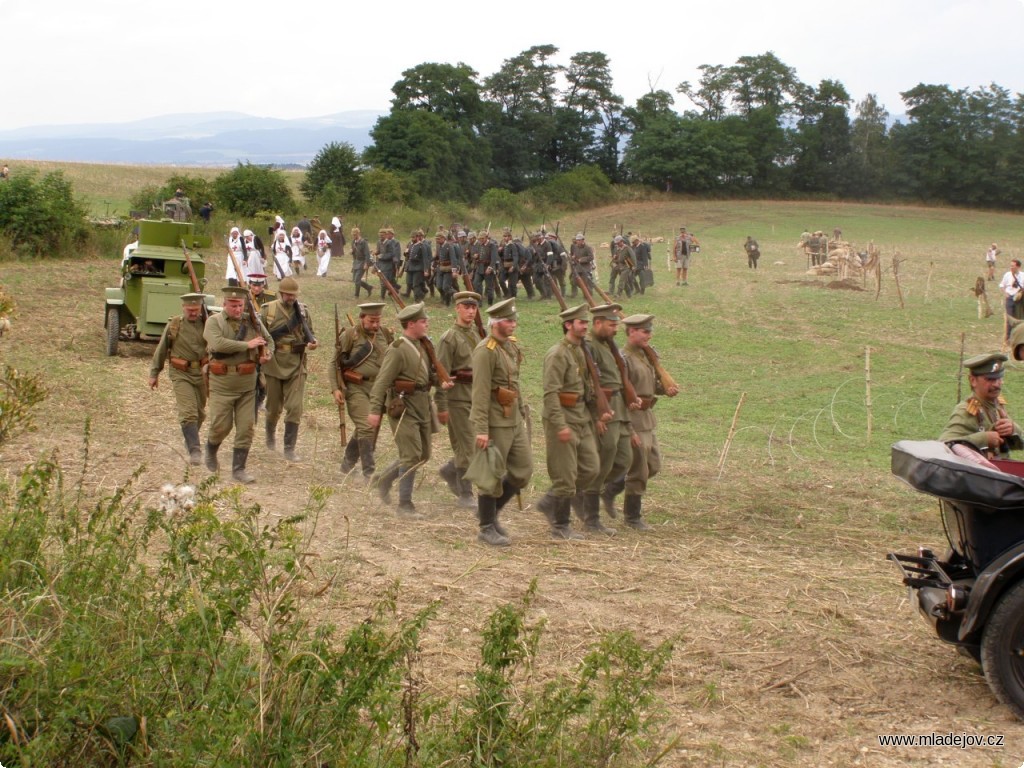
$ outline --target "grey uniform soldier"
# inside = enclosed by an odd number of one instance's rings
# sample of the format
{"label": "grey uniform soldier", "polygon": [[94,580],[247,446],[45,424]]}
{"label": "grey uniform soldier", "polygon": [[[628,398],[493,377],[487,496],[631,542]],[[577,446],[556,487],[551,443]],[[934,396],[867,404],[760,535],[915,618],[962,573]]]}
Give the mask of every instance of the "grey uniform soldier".
{"label": "grey uniform soldier", "polygon": [[367,297],[372,297],[372,286],[364,279],[372,262],[368,242],[361,234],[361,230],[356,226],[352,231],[352,245],[351,249],[352,259],[351,273],[355,287],[355,297],[359,298],[361,289],[365,290]]}
{"label": "grey uniform soldier", "polygon": [[[598,478],[600,466],[595,434],[594,388],[589,374],[585,351],[582,345],[589,325],[587,304],[567,309],[560,313],[564,338],[547,352],[543,367],[543,386],[544,396],[542,416],[544,426],[548,472],[553,487],[537,502],[538,509],[547,516],[552,526],[552,536],[557,539],[579,539],[584,537],[570,529],[571,498],[594,484]],[[607,421],[612,414],[601,414],[601,420]]]}
{"label": "grey uniform soldier", "polygon": [[499,487],[480,488],[477,502],[480,530],[477,540],[493,546],[506,546],[511,543],[507,532],[498,519],[503,506],[529,482],[533,471],[533,460],[526,427],[525,404],[521,395],[519,376],[523,357],[514,333],[518,324],[514,299],[507,299],[489,307],[489,335],[477,345],[472,354],[473,377],[471,422],[475,437],[475,452],[494,447],[505,461],[506,471]]}
{"label": "grey uniform soldier", "polygon": [[609,293],[618,297],[624,290],[628,298],[632,296],[633,289],[633,274],[636,264],[636,258],[635,253],[627,241],[621,235],[617,235],[614,240],[610,272]]}
{"label": "grey uniform soldier", "polygon": [[[376,264],[379,271],[386,279],[394,285],[396,281],[396,272],[402,259],[402,253],[401,244],[394,237],[394,230],[389,227],[382,231],[382,239],[379,245],[379,254]],[[385,299],[386,289],[382,282],[380,299]]]}
{"label": "grey uniform soldier", "polygon": [[224,287],[223,312],[210,316],[205,325],[204,335],[211,358],[208,364],[210,389],[209,398],[210,423],[208,427],[205,462],[211,473],[219,470],[217,453],[221,444],[234,427],[235,432],[232,465],[233,479],[247,484],[255,481],[245,470],[255,424],[256,364],[267,364],[271,357],[270,334],[257,317],[251,318],[244,312],[247,289],[236,286]]}
{"label": "grey uniform soldier", "polygon": [[457,288],[455,278],[462,270],[462,260],[461,249],[452,234],[439,231],[435,236],[437,247],[437,272],[435,276],[434,284],[440,293],[445,306],[450,306]]}
{"label": "grey uniform soldier", "polygon": [[640,402],[640,407],[629,411],[633,432],[631,439],[632,460],[626,476],[623,512],[626,525],[637,530],[649,530],[649,526],[642,520],[642,498],[646,491],[649,480],[661,470],[661,459],[655,431],[656,421],[653,409],[658,393],[674,398],[678,393],[678,387],[674,385],[667,389],[662,386],[645,348],[654,354],[650,347],[654,316],[647,314],[637,314],[625,318],[623,322],[626,327],[627,343],[623,350],[623,354],[627,361],[627,370]]}
{"label": "grey uniform soldier", "polygon": [[1001,392],[1007,356],[999,353],[977,355],[963,362],[970,373],[969,378],[972,394],[968,399],[956,406],[939,440],[948,443],[967,443],[980,451],[999,458],[1008,458],[1010,450],[1024,450],[1024,437],[1020,427],[1008,415]]}
{"label": "grey uniform soldier", "polygon": [[157,389],[159,375],[167,362],[171,367],[169,376],[176,403],[179,422],[192,465],[199,465],[202,461],[202,452],[200,446],[199,429],[204,421],[207,394],[201,368],[207,363],[206,343],[203,337],[204,322],[202,318],[204,295],[200,293],[189,293],[181,297],[183,315],[170,318],[165,328],[157,348],[153,355],[148,382],[150,389]]}
{"label": "grey uniform soldier", "polygon": [[333,398],[338,405],[345,404],[354,425],[354,433],[348,442],[341,468],[342,474],[349,474],[361,461],[363,477],[368,481],[376,470],[374,453],[377,430],[369,425],[370,395],[385,354],[393,338],[391,332],[381,326],[384,303],[372,302],[359,305],[360,314],[357,324],[344,330],[337,340],[334,357],[331,364],[331,381]]}
{"label": "grey uniform soldier", "polygon": [[475,323],[482,296],[473,292],[459,292],[454,295],[456,314],[456,324],[444,333],[438,341],[437,350],[438,358],[454,382],[452,389],[447,391],[441,388],[435,389],[435,400],[440,421],[446,425],[454,456],[438,470],[449,488],[459,499],[459,507],[476,508],[471,485],[463,477],[472,456],[474,435],[470,422],[473,378],[472,363],[473,350],[481,339]]}
{"label": "grey uniform soldier", "polygon": [[284,416],[284,458],[289,461],[300,461],[295,451],[303,409],[304,391],[307,374],[306,352],[317,349],[318,343],[314,335],[307,307],[298,301],[299,285],[293,277],[286,277],[278,286],[278,300],[262,306],[261,318],[275,343],[274,354],[270,361],[262,366],[267,388],[265,433],[267,449],[276,450],[276,429],[283,410]]}
{"label": "grey uniform soldier", "polygon": [[429,390],[432,383],[436,381],[435,373],[422,342],[426,339],[429,323],[422,302],[407,306],[399,312],[398,318],[402,325],[402,333],[389,347],[371,391],[369,425],[374,428],[379,427],[383,411],[387,409],[394,440],[399,452],[399,459],[378,477],[380,497],[390,504],[390,488],[397,479],[399,486],[399,501],[397,512],[402,517],[418,517],[412,498],[416,469],[431,457],[431,416]]}
{"label": "grey uniform soldier", "polygon": [[621,305],[609,304],[591,308],[592,322],[588,345],[597,368],[601,383],[613,414],[612,420],[595,424],[600,464],[599,477],[585,489],[576,512],[582,511],[585,529],[612,535],[616,531],[603,525],[599,518],[600,501],[603,496],[607,513],[614,517],[614,498],[623,487],[625,474],[632,461],[631,437],[633,432],[629,411],[640,406],[640,402],[626,403],[622,376],[612,347],[618,328]]}
{"label": "grey uniform soldier", "polygon": [[653,286],[653,273],[651,269],[651,244],[641,240],[638,235],[632,235],[631,242],[636,258],[636,288],[642,296],[645,292],[647,287]]}
{"label": "grey uniform soldier", "polygon": [[[582,232],[575,235],[574,242],[570,249],[570,257],[575,273],[584,278],[589,290],[593,290],[593,272],[595,261],[595,255],[592,247],[586,241]],[[573,278],[571,288],[571,297],[576,298],[579,290],[577,282]],[[562,291],[566,290],[563,284]]]}

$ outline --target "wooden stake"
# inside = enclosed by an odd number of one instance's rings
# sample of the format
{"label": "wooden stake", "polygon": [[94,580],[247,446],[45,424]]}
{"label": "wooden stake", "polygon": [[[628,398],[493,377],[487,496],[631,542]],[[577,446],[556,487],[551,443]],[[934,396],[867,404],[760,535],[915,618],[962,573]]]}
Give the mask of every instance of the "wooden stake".
{"label": "wooden stake", "polygon": [[929,261],[929,269],[926,281],[926,285],[924,298],[925,304],[929,303],[930,286],[934,267],[934,261]]}
{"label": "wooden stake", "polygon": [[902,261],[899,257],[898,252],[894,252],[892,263],[894,279],[896,286],[901,309],[905,309],[904,300],[899,280],[899,275],[898,271],[900,262]]}
{"label": "wooden stake", "polygon": [[740,410],[747,394],[743,392],[740,397],[736,407],[731,425],[717,465],[719,470],[718,479],[721,479],[724,469],[726,460],[734,435],[736,431],[736,427]]}
{"label": "wooden stake", "polygon": [[872,435],[873,421],[871,390],[871,366],[870,357],[871,349],[869,345],[865,349],[865,370],[866,392],[867,433],[867,438],[869,441]]}

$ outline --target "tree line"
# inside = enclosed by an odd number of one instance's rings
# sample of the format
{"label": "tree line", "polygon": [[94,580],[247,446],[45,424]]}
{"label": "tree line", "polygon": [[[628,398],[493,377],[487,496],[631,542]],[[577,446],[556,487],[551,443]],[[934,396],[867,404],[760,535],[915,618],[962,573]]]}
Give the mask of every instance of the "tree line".
{"label": "tree line", "polygon": [[[1024,97],[994,84],[971,89],[921,83],[902,93],[906,118],[893,123],[886,108],[871,93],[855,105],[843,83],[830,79],[810,86],[772,52],[738,58],[733,65],[701,65],[699,81],[680,83],[673,92],[653,89],[628,107],[614,89],[608,56],[600,52],[575,52],[565,64],[556,63],[558,47],[538,44],[505,61],[497,72],[483,78],[466,64],[423,63],[405,71],[394,86],[390,112],[379,119],[371,133],[373,142],[360,157],[348,157],[348,177],[334,184],[348,185],[357,200],[359,169],[396,174],[422,197],[476,201],[490,188],[527,191],[581,165],[596,165],[612,183],[636,183],[678,192],[756,195],[826,195],[851,199],[892,199],[1011,208],[1024,205]],[[310,166],[311,174],[326,163],[323,151]],[[692,106],[681,113],[675,109],[677,97]]]}

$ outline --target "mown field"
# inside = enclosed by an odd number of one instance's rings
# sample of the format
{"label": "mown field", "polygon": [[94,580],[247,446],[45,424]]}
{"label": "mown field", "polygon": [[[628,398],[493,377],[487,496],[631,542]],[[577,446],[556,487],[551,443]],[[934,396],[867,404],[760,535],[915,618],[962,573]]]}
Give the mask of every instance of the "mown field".
{"label": "mown field", "polygon": [[[243,496],[259,502],[269,523],[299,509],[314,484],[336,488],[313,538],[322,568],[342,574],[318,602],[323,617],[345,627],[359,621],[389,583],[398,579],[405,612],[441,601],[421,648],[424,689],[450,694],[475,667],[481,622],[495,606],[520,596],[534,578],[540,587],[534,617],[548,621],[538,672],[570,668],[603,633],[628,629],[650,644],[677,637],[677,649],[659,686],[663,745],[678,738],[661,765],[875,766],[932,765],[1017,766],[1024,757],[1024,729],[991,695],[976,666],[936,640],[909,604],[886,552],[944,542],[935,502],[906,488],[889,474],[889,445],[897,439],[937,436],[956,401],[961,334],[967,354],[1001,348],[1002,321],[996,284],[989,283],[995,316],[980,320],[971,290],[993,239],[1002,247],[999,271],[1024,250],[1024,219],[1012,215],[940,209],[821,203],[705,202],[670,199],[591,210],[558,222],[565,239],[584,226],[596,247],[618,227],[668,238],[684,223],[702,242],[685,288],[666,269],[666,244],[655,245],[656,288],[626,303],[626,310],[656,314],[654,343],[683,392],[657,404],[665,466],[644,506],[654,532],[555,544],[532,504],[547,487],[542,429],[534,425],[535,474],[521,510],[507,514],[514,546],[500,552],[477,544],[472,513],[457,509],[435,470],[449,457],[444,435],[436,436],[434,458],[419,474],[416,502],[427,512],[424,522],[403,523],[369,491],[340,477],[337,418],[325,378],[330,344],[312,354],[298,465],[289,465],[256,442],[249,464],[258,481]],[[69,469],[78,466],[86,417],[91,420],[92,488],[108,493],[144,464],[138,491],[154,498],[161,484],[185,477],[184,454],[168,388],[146,389],[151,344],[125,343],[116,358],[103,356],[103,287],[116,284],[118,253],[105,260],[5,264],[1,279],[20,305],[12,333],[0,342],[6,362],[45,374],[53,390],[38,414],[38,430],[4,447],[6,474],[54,448]],[[872,240],[882,248],[882,288],[857,278],[841,286],[810,275],[795,244],[803,228],[830,230],[837,225],[858,248]],[[560,333],[554,305],[519,301],[528,400],[539,415],[541,361]],[[301,299],[310,305],[318,337],[330,341],[334,307],[356,314],[346,264],[335,263],[327,280],[301,275]],[[1003,734],[1005,748],[881,748],[877,734],[934,732]],[[1003,387],[1010,411],[1024,420],[1024,372],[1015,366]],[[205,254],[211,289],[223,285],[224,252],[216,247]],[[749,233],[761,243],[761,269],[749,271],[741,244]],[[435,301],[430,307],[433,337],[452,320]],[[897,252],[904,307],[900,306],[891,264]],[[384,432],[378,461],[388,462],[395,449]],[[870,348],[870,435],[865,367]],[[736,431],[726,458],[720,458],[735,416]]]}

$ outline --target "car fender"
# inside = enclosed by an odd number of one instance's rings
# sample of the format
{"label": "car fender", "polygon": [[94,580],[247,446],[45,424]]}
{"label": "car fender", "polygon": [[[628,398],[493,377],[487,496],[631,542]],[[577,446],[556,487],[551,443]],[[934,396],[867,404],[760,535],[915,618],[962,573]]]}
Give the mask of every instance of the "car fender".
{"label": "car fender", "polygon": [[105,303],[106,307],[115,306],[123,306],[125,302],[123,289],[118,288],[105,288]]}
{"label": "car fender", "polygon": [[961,642],[974,634],[981,632],[994,605],[1004,591],[1019,580],[1024,570],[1024,543],[1020,543],[1001,555],[980,573],[971,589],[970,597],[963,621],[960,627],[959,636]]}

